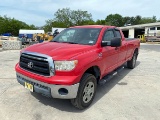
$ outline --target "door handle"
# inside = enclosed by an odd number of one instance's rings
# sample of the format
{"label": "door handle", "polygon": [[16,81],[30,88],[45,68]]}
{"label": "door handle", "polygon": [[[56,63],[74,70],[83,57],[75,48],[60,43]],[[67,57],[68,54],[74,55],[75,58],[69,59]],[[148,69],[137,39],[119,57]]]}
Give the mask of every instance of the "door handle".
{"label": "door handle", "polygon": [[119,48],[120,47],[116,47],[115,50],[118,50]]}

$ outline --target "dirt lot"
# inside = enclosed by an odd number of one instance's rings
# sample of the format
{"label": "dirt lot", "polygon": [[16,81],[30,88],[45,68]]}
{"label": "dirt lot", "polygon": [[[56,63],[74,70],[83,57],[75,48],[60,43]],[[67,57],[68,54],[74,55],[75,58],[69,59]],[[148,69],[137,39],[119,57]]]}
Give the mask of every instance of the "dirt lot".
{"label": "dirt lot", "polygon": [[14,69],[15,64],[18,62],[19,56],[19,51],[0,51],[0,119],[3,120],[159,120],[160,118],[160,63],[160,45],[150,45],[142,44],[139,56],[137,61],[137,65],[135,69],[131,70],[125,68],[121,73],[116,76],[109,82],[103,86],[99,86],[94,100],[92,105],[88,109],[81,111],[76,109],[70,104],[69,100],[63,100],[48,98],[35,93],[31,93],[17,82]]}

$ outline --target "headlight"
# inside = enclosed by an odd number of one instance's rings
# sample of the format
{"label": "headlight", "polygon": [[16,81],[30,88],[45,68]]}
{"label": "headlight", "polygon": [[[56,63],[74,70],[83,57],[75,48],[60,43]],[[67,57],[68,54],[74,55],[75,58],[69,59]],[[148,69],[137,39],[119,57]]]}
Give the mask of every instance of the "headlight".
{"label": "headlight", "polygon": [[70,71],[74,69],[78,62],[77,60],[73,60],[71,61],[54,61],[55,66],[55,70],[62,71]]}

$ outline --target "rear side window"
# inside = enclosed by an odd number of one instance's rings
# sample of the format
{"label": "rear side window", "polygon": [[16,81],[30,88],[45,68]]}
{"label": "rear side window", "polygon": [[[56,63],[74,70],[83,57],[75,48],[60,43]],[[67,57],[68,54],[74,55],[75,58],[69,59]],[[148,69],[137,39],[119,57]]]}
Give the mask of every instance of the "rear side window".
{"label": "rear side window", "polygon": [[113,31],[112,30],[108,30],[105,34],[103,40],[104,41],[110,41],[115,37]]}
{"label": "rear side window", "polygon": [[115,30],[116,37],[121,38],[121,34],[119,30]]}

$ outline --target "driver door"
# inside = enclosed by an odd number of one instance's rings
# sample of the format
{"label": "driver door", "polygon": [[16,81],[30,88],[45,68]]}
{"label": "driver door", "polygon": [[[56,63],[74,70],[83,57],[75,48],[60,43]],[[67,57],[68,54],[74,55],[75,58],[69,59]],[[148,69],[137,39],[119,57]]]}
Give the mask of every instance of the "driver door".
{"label": "driver door", "polygon": [[[117,51],[116,47],[106,46],[102,48],[102,50],[103,62],[102,62],[104,67],[105,67],[104,73],[106,74],[114,70],[118,65],[117,66],[118,62],[118,49]],[[106,30],[103,37],[102,42],[105,41],[110,42],[115,36],[113,29],[108,29],[110,30]]]}

